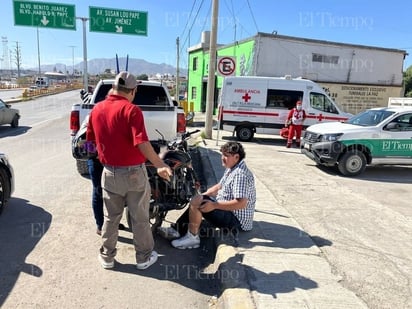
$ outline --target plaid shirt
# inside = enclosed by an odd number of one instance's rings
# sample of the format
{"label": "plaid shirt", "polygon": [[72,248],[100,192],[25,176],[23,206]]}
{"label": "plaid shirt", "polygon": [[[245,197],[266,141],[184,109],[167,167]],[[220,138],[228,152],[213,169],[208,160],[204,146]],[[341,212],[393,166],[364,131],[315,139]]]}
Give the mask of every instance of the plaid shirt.
{"label": "plaid shirt", "polygon": [[218,192],[216,199],[218,201],[226,201],[235,199],[246,198],[247,200],[247,204],[246,208],[232,211],[240,222],[242,230],[247,231],[252,229],[253,223],[253,218],[256,200],[256,189],[253,175],[246,165],[246,163],[242,160],[235,166],[230,169],[226,169],[224,174],[219,183],[221,184],[221,188]]}

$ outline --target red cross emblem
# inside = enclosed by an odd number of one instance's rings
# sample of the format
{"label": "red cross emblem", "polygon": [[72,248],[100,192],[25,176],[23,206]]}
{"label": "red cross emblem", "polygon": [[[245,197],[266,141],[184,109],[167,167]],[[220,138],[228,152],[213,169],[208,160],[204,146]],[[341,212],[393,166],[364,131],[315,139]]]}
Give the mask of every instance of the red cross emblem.
{"label": "red cross emblem", "polygon": [[251,98],[247,92],[246,94],[242,96],[242,100],[243,99],[245,103],[249,103],[248,102]]}
{"label": "red cross emblem", "polygon": [[319,121],[322,121],[324,118],[322,114],[319,114],[317,118],[318,118]]}

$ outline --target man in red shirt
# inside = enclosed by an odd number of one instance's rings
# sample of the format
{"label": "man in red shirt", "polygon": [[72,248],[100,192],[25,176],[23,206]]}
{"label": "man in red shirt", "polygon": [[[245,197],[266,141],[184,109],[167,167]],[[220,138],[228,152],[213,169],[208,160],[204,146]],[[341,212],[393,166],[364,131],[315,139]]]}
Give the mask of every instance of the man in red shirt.
{"label": "man in red shirt", "polygon": [[103,198],[107,212],[105,221],[102,230],[102,244],[98,258],[103,268],[113,268],[116,254],[116,245],[118,237],[118,227],[124,211],[124,207],[127,203],[131,218],[134,244],[138,269],[146,269],[157,261],[157,253],[153,250],[154,242],[149,221],[150,187],[144,161],[149,160],[157,169],[159,176],[168,180],[172,173],[170,167],[163,162],[152,148],[146,132],[143,115],[139,107],[132,103],[136,92],[138,83],[133,75],[124,71],[117,75],[110,94],[105,100],[97,104],[91,111],[86,136],[87,143],[94,143],[100,161],[104,166],[102,178]]}
{"label": "man in red shirt", "polygon": [[301,135],[303,124],[306,118],[306,114],[304,110],[302,108],[302,104],[301,100],[296,102],[296,107],[295,107],[289,112],[285,125],[289,129],[287,143],[286,147],[289,148],[291,147],[293,141],[293,137],[296,136],[296,146],[300,148]]}

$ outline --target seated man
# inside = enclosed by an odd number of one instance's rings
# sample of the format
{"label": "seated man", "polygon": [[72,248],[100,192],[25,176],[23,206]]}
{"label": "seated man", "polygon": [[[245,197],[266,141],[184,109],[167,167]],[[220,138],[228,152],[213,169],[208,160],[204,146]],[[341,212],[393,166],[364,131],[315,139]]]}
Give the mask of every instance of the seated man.
{"label": "seated man", "polygon": [[231,232],[236,232],[240,230],[247,231],[252,229],[254,212],[256,199],[256,192],[253,174],[247,167],[244,161],[245,156],[245,152],[242,145],[236,142],[228,142],[221,147],[222,159],[222,164],[226,169],[222,179],[215,185],[202,194],[192,198],[188,212],[188,230],[185,236],[172,241],[172,246],[181,249],[185,249],[198,248],[200,244],[199,229],[203,217],[213,225]]}

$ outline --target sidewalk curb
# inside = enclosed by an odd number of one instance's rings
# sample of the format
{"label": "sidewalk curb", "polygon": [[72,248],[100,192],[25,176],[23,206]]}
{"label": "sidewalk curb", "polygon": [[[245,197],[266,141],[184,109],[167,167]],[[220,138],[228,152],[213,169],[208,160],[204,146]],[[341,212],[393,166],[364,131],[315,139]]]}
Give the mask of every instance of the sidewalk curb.
{"label": "sidewalk curb", "polygon": [[220,277],[222,288],[222,293],[218,300],[217,307],[222,308],[251,309],[257,308],[253,302],[253,299],[250,293],[250,287],[248,283],[247,273],[242,263],[242,259],[237,249],[231,245],[219,244],[217,249],[214,263],[218,270],[217,272]]}

